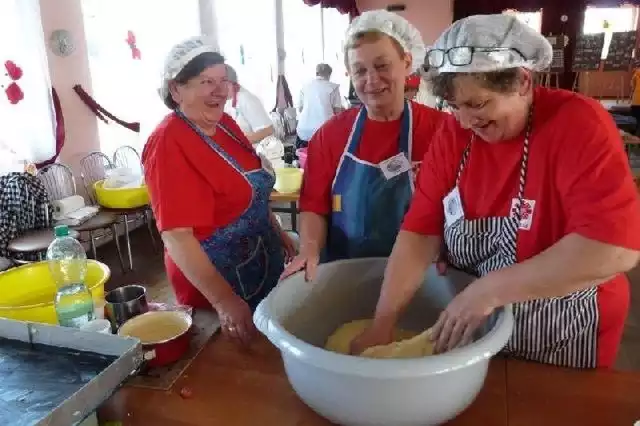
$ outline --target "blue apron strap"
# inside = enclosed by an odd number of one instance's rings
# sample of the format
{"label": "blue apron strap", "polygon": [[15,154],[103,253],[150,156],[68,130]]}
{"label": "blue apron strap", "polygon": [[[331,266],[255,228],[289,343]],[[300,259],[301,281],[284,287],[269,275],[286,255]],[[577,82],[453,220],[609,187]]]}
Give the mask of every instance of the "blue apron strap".
{"label": "blue apron strap", "polygon": [[408,101],[405,100],[403,113],[401,126],[401,130],[399,142],[399,148],[401,152],[405,153],[407,159],[411,162],[412,131],[412,110]]}
{"label": "blue apron strap", "polygon": [[[407,158],[411,161],[412,117],[412,111],[409,102],[405,100],[402,117],[401,130],[399,141],[399,150],[407,155]],[[355,155],[357,149],[359,145],[366,120],[366,110],[363,106],[359,112],[348,143],[347,150],[351,155]]]}
{"label": "blue apron strap", "polygon": [[347,148],[346,152],[350,153],[351,155],[355,155],[358,145],[359,145],[366,120],[366,109],[363,107],[361,107],[352,130],[352,132],[347,143]]}
{"label": "blue apron strap", "polygon": [[[182,111],[178,110],[175,113],[192,128],[201,138],[207,145],[217,153],[241,174],[246,172],[242,166],[231,156],[210,137],[203,132],[190,120],[186,117]],[[225,126],[218,124],[218,125],[222,130],[239,143],[244,146]]]}

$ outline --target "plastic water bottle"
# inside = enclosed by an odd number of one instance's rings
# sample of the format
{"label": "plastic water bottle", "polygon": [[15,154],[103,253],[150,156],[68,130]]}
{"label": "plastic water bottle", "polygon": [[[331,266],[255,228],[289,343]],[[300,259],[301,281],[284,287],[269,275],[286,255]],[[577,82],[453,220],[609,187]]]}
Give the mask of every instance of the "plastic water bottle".
{"label": "plastic water bottle", "polygon": [[59,324],[63,326],[80,328],[94,318],[94,306],[91,293],[84,283],[87,269],[87,260],[86,253],[82,245],[74,238],[69,235],[69,228],[65,225],[59,225],[54,228],[56,239],[48,246],[47,257],[49,268],[57,287],[54,304]]}

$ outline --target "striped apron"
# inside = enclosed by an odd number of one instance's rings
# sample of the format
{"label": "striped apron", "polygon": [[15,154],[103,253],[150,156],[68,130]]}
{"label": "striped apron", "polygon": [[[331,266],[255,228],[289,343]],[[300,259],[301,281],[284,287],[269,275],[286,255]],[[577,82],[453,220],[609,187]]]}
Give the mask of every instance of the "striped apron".
{"label": "striped apron", "polygon": [[[514,322],[514,330],[505,350],[508,355],[533,361],[575,368],[595,368],[597,364],[597,333],[599,316],[597,302],[597,288],[593,287],[561,297],[534,300],[513,304]],[[521,221],[521,208],[524,198],[531,129],[530,123],[525,136],[520,172],[516,206],[507,217],[490,217],[468,220],[463,216],[449,225],[445,225],[444,234],[444,241],[448,262],[453,266],[480,277],[494,271],[517,263],[517,239]],[[473,140],[473,136],[463,154],[457,174],[456,187],[458,189],[461,176],[471,151]]]}

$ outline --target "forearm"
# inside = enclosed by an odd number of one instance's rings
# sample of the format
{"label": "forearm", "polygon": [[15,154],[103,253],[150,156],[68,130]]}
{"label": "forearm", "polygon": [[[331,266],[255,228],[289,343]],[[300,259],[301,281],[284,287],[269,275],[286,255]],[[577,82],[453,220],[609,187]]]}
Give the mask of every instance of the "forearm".
{"label": "forearm", "polygon": [[267,127],[256,132],[251,132],[246,134],[247,139],[253,144],[259,143],[260,141],[274,133],[274,130],[272,126]]}
{"label": "forearm", "polygon": [[311,212],[302,212],[300,219],[300,252],[310,250],[317,254],[321,252],[326,243],[327,231],[327,221],[324,216]]}
{"label": "forearm", "polygon": [[201,247],[200,244],[193,234],[192,229],[182,228],[163,232],[162,237],[169,255],[188,280],[197,288],[214,307],[222,300],[234,294],[232,288],[217,270]]}
{"label": "forearm", "polygon": [[577,234],[570,234],[540,254],[525,261],[490,273],[482,279],[487,286],[494,286],[493,294],[497,295],[499,306],[511,303],[543,298],[560,297],[603,283],[619,273],[623,273],[631,269],[638,263],[639,252],[588,239]]}
{"label": "forearm", "polygon": [[386,268],[379,300],[376,309],[375,322],[384,327],[392,327],[396,322],[400,314],[409,302],[423,281],[427,269],[432,263],[439,251],[442,238],[435,236],[426,236],[406,231],[400,231],[395,243]]}

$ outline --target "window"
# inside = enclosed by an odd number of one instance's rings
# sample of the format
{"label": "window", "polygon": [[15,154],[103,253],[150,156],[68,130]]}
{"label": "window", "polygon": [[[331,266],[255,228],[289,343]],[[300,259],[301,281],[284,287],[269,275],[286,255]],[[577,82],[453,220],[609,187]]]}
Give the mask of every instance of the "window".
{"label": "window", "polygon": [[[98,121],[101,151],[110,156],[120,146],[129,145],[141,152],[148,135],[168,112],[157,92],[159,86],[164,59],[171,47],[182,40],[200,34],[199,0],[181,0],[156,2],[151,10],[147,0],[83,0],[82,4],[92,84],[92,96],[108,111],[125,121],[141,123],[141,133],[138,134],[115,123]],[[133,51],[128,42],[129,30],[135,37],[135,46],[140,52],[140,59],[134,59]]]}
{"label": "window", "polygon": [[324,43],[324,61],[332,67],[333,71],[331,80],[340,84],[340,93],[344,98],[348,95],[350,80],[348,76],[344,61],[343,44],[346,31],[349,25],[349,15],[340,13],[335,9],[322,9],[322,16]]}
{"label": "window", "polygon": [[605,33],[604,45],[601,58],[606,59],[613,32],[623,32],[636,30],[638,15],[638,8],[634,6],[622,6],[615,8],[607,8],[589,7],[586,9],[583,27],[583,34],[590,34]]}
{"label": "window", "polygon": [[292,95],[295,101],[301,89],[306,82],[314,78],[316,65],[324,61],[323,41],[322,8],[318,5],[310,7],[301,0],[282,0],[282,4],[284,28],[285,74]]}
{"label": "window", "polygon": [[[54,114],[52,109],[51,90],[38,0],[5,0],[0,2],[0,39],[4,41],[0,45],[0,83],[3,87],[0,93],[0,163],[0,174],[15,170],[17,161],[40,162],[50,159],[55,153],[55,137]],[[5,90],[12,81],[5,73],[4,65],[6,61],[11,61],[22,70],[22,76],[16,81],[25,97],[16,104],[11,104],[5,94]]]}
{"label": "window", "polygon": [[523,12],[518,11],[514,9],[507,9],[502,13],[513,15],[536,31],[541,32],[542,16],[542,10],[537,11]]}
{"label": "window", "polygon": [[275,104],[277,72],[276,21],[275,0],[216,0],[214,4],[217,23],[217,36],[220,49],[226,60],[237,71],[239,82],[245,88],[259,97],[267,111],[271,110]]}

